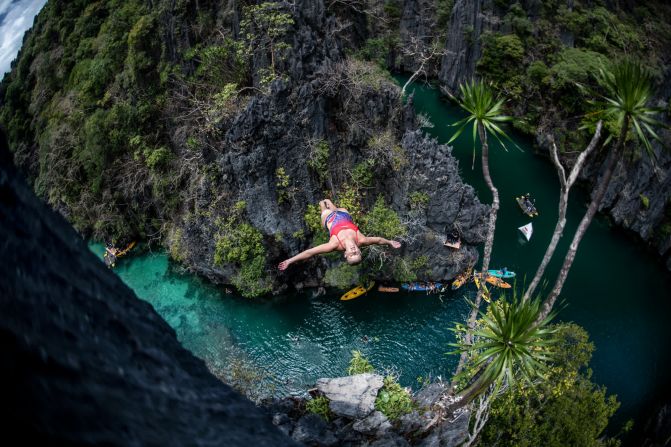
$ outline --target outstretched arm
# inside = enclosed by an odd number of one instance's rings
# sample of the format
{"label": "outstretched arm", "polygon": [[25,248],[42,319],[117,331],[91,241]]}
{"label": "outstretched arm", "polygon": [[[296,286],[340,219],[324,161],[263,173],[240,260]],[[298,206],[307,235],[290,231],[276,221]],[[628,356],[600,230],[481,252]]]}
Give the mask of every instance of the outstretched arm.
{"label": "outstretched arm", "polygon": [[360,245],[366,246],[371,245],[387,245],[397,249],[400,248],[401,244],[400,242],[386,239],[381,237],[368,237],[364,236],[360,241]]}
{"label": "outstretched arm", "polygon": [[330,241],[328,242],[306,250],[286,260],[281,262],[278,267],[282,271],[286,269],[289,265],[295,262],[307,259],[315,255],[331,252],[337,248],[337,244]]}

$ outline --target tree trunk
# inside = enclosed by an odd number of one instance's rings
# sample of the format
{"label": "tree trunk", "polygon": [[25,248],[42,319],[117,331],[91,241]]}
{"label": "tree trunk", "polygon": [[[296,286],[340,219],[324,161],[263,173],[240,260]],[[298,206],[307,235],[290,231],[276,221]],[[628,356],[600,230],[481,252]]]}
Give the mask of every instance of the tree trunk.
{"label": "tree trunk", "polygon": [[468,386],[457,395],[454,402],[448,407],[449,411],[453,412],[457,409],[469,404],[474,399],[491,385],[491,381],[485,376],[484,372],[485,370],[491,362],[491,360],[482,365],[476,376],[475,381]]}
{"label": "tree trunk", "polygon": [[488,161],[489,155],[487,139],[483,125],[479,123],[478,127],[478,131],[482,144],[482,169],[484,179],[492,194],[493,198],[489,219],[488,230],[484,250],[482,268],[483,280],[487,272],[493,247],[495,227],[496,226],[497,214],[499,207],[499,196],[497,188],[494,185],[490,174]]}
{"label": "tree trunk", "polygon": [[560,198],[558,210],[558,218],[551,241],[547,248],[542,261],[538,268],[534,277],[528,288],[523,296],[522,300],[525,301],[531,298],[543,275],[555,251],[559,241],[562,236],[566,221],[566,216],[567,206],[570,189],[577,178],[587,157],[595,148],[600,137],[603,122],[599,121],[594,135],[588,147],[580,154],[571,171],[568,179],[566,179],[565,171],[559,160],[557,148],[553,138],[551,138],[551,158],[557,170],[560,183]]}
{"label": "tree trunk", "polygon": [[629,124],[629,117],[626,116],[623,123],[615,149],[610,155],[610,159],[607,163],[604,173],[597,190],[587,210],[576,231],[555,284],[551,292],[548,296],[543,304],[543,308],[537,320],[540,321],[547,317],[558,297],[561,291],[577,252],[579,245],[593,218],[596,213],[603,198],[607,190],[615,167],[622,154],[627,131]]}
{"label": "tree trunk", "polygon": [[[482,145],[482,166],[483,176],[493,196],[493,200],[490,212],[487,235],[484,248],[482,268],[482,274],[483,282],[489,266],[494,239],[494,234],[499,204],[499,196],[497,188],[494,185],[491,178],[488,161],[489,155],[487,136],[482,124],[478,123],[478,132]],[[482,291],[478,290],[473,308],[469,316],[468,323],[468,329],[465,338],[466,343],[471,343],[471,333],[474,328],[482,297]],[[462,370],[466,360],[466,354],[462,352],[455,376],[458,375]]]}
{"label": "tree trunk", "polygon": [[412,84],[412,83],[419,75],[419,74],[423,72],[425,62],[423,61],[420,66],[411,76],[403,86],[402,88],[401,97],[403,97],[408,86]]}

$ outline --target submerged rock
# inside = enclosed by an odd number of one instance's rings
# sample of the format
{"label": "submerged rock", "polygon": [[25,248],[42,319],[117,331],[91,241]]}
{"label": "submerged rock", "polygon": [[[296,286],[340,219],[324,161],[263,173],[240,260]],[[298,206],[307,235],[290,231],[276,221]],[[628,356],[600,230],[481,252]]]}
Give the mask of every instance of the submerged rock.
{"label": "submerged rock", "polygon": [[352,418],[364,418],[373,411],[376,397],[379,390],[383,385],[383,377],[376,374],[365,373],[351,376],[335,378],[327,378],[319,379],[316,384],[318,390],[324,394],[330,401],[329,405],[332,412],[337,415],[346,416]]}

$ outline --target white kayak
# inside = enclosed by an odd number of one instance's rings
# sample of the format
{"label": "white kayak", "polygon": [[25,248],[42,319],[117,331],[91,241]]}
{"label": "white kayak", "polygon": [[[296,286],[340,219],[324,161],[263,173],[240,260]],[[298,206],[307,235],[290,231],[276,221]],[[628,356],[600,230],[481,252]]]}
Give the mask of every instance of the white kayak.
{"label": "white kayak", "polygon": [[524,235],[527,240],[528,241],[529,241],[532,235],[533,231],[532,223],[529,223],[525,225],[518,228],[520,232]]}

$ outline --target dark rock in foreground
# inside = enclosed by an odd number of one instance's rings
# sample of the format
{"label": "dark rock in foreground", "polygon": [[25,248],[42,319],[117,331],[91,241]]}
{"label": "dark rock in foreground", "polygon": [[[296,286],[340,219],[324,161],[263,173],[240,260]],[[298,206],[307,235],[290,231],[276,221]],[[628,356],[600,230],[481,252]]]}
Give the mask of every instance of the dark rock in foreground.
{"label": "dark rock in foreground", "polygon": [[22,444],[55,445],[163,445],[279,446],[296,444],[272,425],[270,419],[249,401],[211,375],[203,362],[182,347],[176,338],[175,333],[148,303],[142,301],[95,257],[67,222],[39,201],[16,174],[3,143],[0,149],[0,252],[0,343],[2,347],[2,431],[4,439],[22,439]]}

